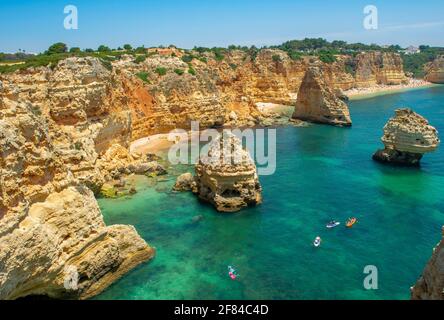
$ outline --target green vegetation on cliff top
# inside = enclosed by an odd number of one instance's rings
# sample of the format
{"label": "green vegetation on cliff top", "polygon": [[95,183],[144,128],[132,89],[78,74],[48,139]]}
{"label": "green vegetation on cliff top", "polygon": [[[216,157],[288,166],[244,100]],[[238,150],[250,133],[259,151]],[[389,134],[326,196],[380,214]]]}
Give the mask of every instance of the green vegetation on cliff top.
{"label": "green vegetation on cliff top", "polygon": [[[240,50],[247,53],[246,59],[255,60],[261,49],[279,49],[285,51],[293,61],[300,60],[304,56],[316,56],[325,63],[334,63],[337,55],[345,55],[354,56],[362,52],[371,51],[394,52],[401,52],[405,71],[412,74],[416,77],[424,77],[424,65],[432,61],[439,55],[444,54],[444,48],[424,46],[420,46],[421,52],[409,55],[402,53],[402,49],[399,45],[383,46],[372,44],[354,43],[350,44],[344,41],[334,41],[330,42],[321,38],[307,38],[302,40],[291,40],[277,46],[261,47],[263,48],[231,45],[227,48],[217,47],[210,48],[202,47],[195,47],[191,50],[185,50],[186,54],[182,57],[183,61],[190,65],[192,74],[191,62],[196,59],[207,64],[207,55],[211,53],[216,61],[223,61],[229,52],[235,50]],[[111,62],[126,54],[136,56],[136,63],[141,63],[148,57],[157,53],[148,53],[146,48],[142,46],[135,48],[128,44],[123,45],[124,48],[112,49],[105,45],[100,45],[97,50],[89,49],[82,50],[77,47],[68,48],[66,44],[60,42],[52,45],[43,53],[35,55],[28,54],[21,50],[17,53],[13,54],[0,53],[0,74],[28,68],[45,66],[54,67],[59,61],[68,57],[79,57],[90,56],[99,58],[107,69],[112,69]],[[349,65],[345,67],[349,73],[353,73],[353,66]],[[272,56],[275,62],[279,61],[278,56]],[[162,70],[158,70],[159,75],[163,74]]]}

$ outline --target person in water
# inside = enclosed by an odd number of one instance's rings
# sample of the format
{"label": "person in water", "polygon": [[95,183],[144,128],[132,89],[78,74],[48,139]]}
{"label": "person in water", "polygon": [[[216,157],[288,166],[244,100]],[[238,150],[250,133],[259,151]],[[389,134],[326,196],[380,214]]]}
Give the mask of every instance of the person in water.
{"label": "person in water", "polygon": [[229,266],[228,265],[229,275],[232,280],[236,280],[239,275],[236,274],[236,270],[231,266]]}

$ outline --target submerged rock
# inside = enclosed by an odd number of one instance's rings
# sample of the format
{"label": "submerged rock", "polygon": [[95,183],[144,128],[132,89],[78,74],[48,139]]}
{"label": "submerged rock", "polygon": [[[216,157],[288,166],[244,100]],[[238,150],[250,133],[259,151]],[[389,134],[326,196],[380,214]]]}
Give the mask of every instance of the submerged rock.
{"label": "submerged rock", "polygon": [[[425,269],[422,275],[415,285],[411,290],[411,298],[414,300],[444,300],[444,241],[443,239],[437,246],[434,250],[432,256]],[[444,226],[443,228],[443,238],[444,240]]]}
{"label": "submerged rock", "polygon": [[292,118],[313,122],[341,126],[351,126],[352,122],[347,104],[339,98],[333,88],[330,87],[326,81],[320,67],[316,65],[312,65],[307,71],[304,78],[298,94],[295,110]]}
{"label": "submerged rock", "polygon": [[424,154],[435,151],[440,142],[438,135],[438,131],[433,127],[429,125],[428,121],[423,117],[409,109],[398,109],[395,116],[388,122],[384,128],[384,134],[382,138],[385,148],[376,152],[372,158],[377,161],[401,165],[418,166]]}
{"label": "submerged rock", "polygon": [[200,222],[204,220],[204,216],[202,215],[196,215],[198,216],[194,216],[191,220],[192,223],[195,224]]}
{"label": "submerged rock", "polygon": [[258,177],[255,164],[248,151],[244,150],[240,141],[234,134],[227,132],[223,133],[211,144],[207,155],[200,158],[196,168],[196,190],[194,191],[201,199],[214,205],[219,212],[235,212],[239,211],[244,207],[257,205],[262,202],[262,189]]}

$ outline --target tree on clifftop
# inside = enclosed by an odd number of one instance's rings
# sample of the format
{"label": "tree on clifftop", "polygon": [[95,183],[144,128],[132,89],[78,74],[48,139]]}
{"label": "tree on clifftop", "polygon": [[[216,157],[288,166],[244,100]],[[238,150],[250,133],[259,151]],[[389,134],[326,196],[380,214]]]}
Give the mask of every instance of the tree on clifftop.
{"label": "tree on clifftop", "polygon": [[52,45],[51,45],[45,53],[49,55],[54,54],[66,53],[68,49],[66,45],[66,44],[59,42],[60,43],[56,43]]}
{"label": "tree on clifftop", "polygon": [[108,47],[104,45],[100,45],[98,48],[98,52],[107,52],[112,50]]}

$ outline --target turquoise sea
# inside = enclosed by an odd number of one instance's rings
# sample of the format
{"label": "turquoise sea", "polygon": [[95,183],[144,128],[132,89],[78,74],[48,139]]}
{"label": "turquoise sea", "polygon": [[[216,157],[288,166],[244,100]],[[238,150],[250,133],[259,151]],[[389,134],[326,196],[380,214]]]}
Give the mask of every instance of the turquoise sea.
{"label": "turquoise sea", "polygon": [[[385,166],[371,160],[372,154],[382,146],[380,139],[384,125],[398,107],[410,107],[427,118],[440,132],[444,133],[444,85],[430,88],[352,101],[350,107],[354,125],[351,129],[314,125],[305,128],[285,127],[277,128],[277,170],[274,175],[261,177],[264,200],[263,205],[232,215],[220,215],[209,206],[199,202],[192,194],[170,192],[177,175],[193,168],[184,166],[172,168],[170,175],[157,181],[145,177],[138,179],[139,193],[131,198],[114,200],[99,199],[107,224],[133,224],[145,240],[158,250],[154,260],[135,269],[100,295],[97,299],[409,299],[409,289],[419,277],[435,246],[441,238],[441,227],[444,223],[444,145],[435,153],[424,156],[421,168],[404,168]],[[369,291],[364,289],[364,268],[368,265],[375,265],[379,271],[379,290]],[[343,222],[352,215],[360,220],[353,230],[342,226],[328,231],[324,226],[332,218]],[[234,265],[240,275],[237,282],[227,276],[227,265]],[[324,241],[321,249],[313,249],[312,242],[318,234]],[[193,223],[193,217],[202,215],[204,219]]]}

